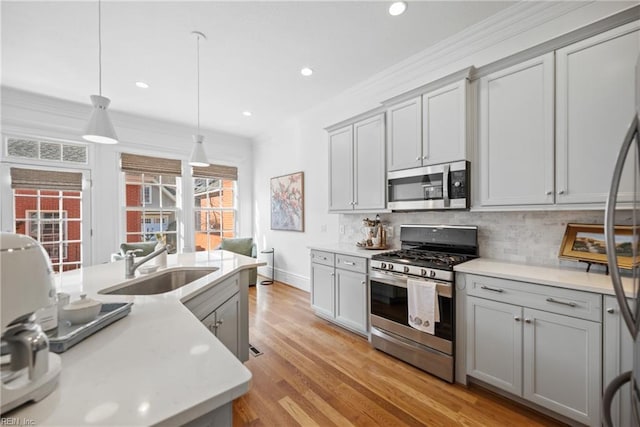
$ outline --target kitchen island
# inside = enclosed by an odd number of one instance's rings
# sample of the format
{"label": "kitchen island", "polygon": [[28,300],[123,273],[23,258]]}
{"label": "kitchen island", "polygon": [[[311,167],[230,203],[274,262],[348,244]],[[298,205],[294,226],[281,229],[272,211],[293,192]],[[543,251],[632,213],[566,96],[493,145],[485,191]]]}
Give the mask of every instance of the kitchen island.
{"label": "kitchen island", "polygon": [[73,301],[82,293],[102,302],[133,302],[131,313],[61,354],[62,366],[59,383],[55,391],[39,402],[27,404],[2,416],[11,419],[27,420],[34,425],[182,425],[207,419],[220,421],[221,426],[230,423],[232,401],[249,390],[252,373],[182,304],[237,274],[240,278],[240,315],[248,326],[247,296],[248,270],[265,264],[254,259],[226,251],[211,251],[168,256],[168,267],[213,267],[217,270],[181,288],[161,294],[140,296],[102,295],[99,291],[126,281],[124,261],[98,265],[63,273],[56,277],[56,291],[70,293]]}

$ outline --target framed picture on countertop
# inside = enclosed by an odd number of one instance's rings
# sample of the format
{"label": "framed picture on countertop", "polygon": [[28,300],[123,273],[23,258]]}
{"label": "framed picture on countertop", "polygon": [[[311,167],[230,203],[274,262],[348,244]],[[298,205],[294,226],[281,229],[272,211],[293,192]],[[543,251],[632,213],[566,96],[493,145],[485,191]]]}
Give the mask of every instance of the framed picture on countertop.
{"label": "framed picture on countertop", "polygon": [[[605,240],[604,225],[600,224],[567,224],[560,250],[559,258],[564,259],[583,261],[588,263],[607,264],[606,244]],[[636,242],[636,257],[634,261],[633,257],[633,226],[615,226],[615,241],[619,268],[629,269],[639,264],[640,259],[638,247],[638,242]]]}

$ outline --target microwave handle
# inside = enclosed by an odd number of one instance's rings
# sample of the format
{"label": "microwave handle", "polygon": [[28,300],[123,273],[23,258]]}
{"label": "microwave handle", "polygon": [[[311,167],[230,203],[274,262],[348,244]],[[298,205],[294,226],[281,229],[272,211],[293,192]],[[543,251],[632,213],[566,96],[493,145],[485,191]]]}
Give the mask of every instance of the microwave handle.
{"label": "microwave handle", "polygon": [[443,179],[442,183],[443,191],[443,197],[444,207],[446,208],[450,207],[449,188],[450,169],[450,165],[446,163],[443,167]]}

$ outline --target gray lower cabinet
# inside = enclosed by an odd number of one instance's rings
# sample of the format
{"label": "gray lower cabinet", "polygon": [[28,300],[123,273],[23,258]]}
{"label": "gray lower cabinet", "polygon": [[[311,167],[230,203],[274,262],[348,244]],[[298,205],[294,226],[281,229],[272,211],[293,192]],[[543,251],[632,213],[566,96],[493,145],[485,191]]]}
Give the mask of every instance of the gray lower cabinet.
{"label": "gray lower cabinet", "polygon": [[[242,297],[247,298],[246,290],[248,286],[248,272],[244,271],[230,277],[213,286],[200,294],[183,302],[186,307],[237,357],[242,361],[246,361],[248,357],[248,309],[241,304]],[[247,321],[243,321],[243,316],[247,317]],[[242,279],[246,282],[241,285]]]}
{"label": "gray lower cabinet", "polygon": [[317,315],[357,333],[364,335],[368,334],[367,273],[367,259],[365,258],[333,253],[324,251],[311,250],[311,304],[314,311]]}
{"label": "gray lower cabinet", "polygon": [[466,350],[467,375],[569,418],[594,427],[600,425],[601,372],[602,367],[601,346],[601,295],[528,283],[481,276],[467,275],[466,336]]}
{"label": "gray lower cabinet", "polygon": [[239,354],[239,315],[239,293],[237,293],[217,308],[217,309],[201,321],[237,358]]}
{"label": "gray lower cabinet", "polygon": [[[620,312],[618,302],[614,296],[605,296],[603,308],[603,393],[608,384],[617,376],[632,369],[633,346],[631,338]],[[617,393],[611,406],[612,421],[615,426],[637,426],[633,419],[629,384],[625,384]]]}

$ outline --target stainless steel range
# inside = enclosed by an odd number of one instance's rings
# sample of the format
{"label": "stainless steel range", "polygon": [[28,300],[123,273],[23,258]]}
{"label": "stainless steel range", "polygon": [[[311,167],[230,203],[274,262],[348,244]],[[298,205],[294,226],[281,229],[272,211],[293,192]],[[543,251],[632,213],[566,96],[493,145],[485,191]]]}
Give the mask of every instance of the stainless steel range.
{"label": "stainless steel range", "polygon": [[[449,382],[454,382],[455,308],[455,291],[453,266],[478,256],[477,226],[466,226],[402,225],[400,230],[401,250],[374,255],[370,263],[370,313],[371,335],[370,339],[372,346]],[[409,327],[408,316],[407,280],[411,279],[430,281],[436,284],[440,321],[435,323],[434,335]]]}

